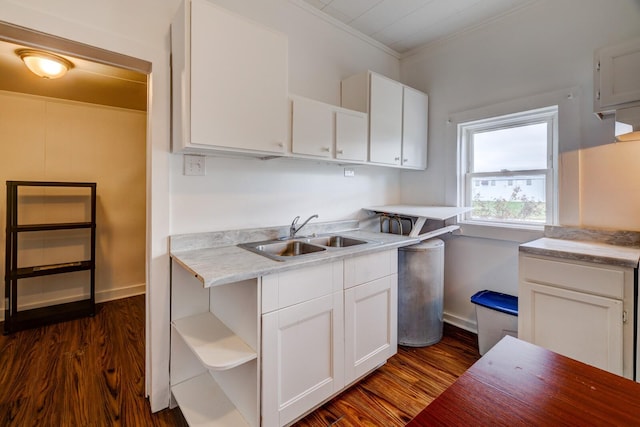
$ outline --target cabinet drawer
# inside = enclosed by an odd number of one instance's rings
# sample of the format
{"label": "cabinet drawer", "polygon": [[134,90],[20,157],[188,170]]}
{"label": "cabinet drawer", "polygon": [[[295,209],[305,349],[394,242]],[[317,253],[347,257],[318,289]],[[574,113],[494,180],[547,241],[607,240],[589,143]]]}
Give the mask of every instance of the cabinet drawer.
{"label": "cabinet drawer", "polygon": [[344,260],[344,287],[348,288],[374,280],[397,272],[397,250],[394,249],[389,251],[374,253]]}
{"label": "cabinet drawer", "polygon": [[322,296],[328,295],[336,291],[341,291],[343,287],[343,278],[342,274],[343,266],[342,260],[326,265],[320,265],[306,268],[302,268],[262,277],[262,314]]}
{"label": "cabinet drawer", "polygon": [[560,262],[546,259],[524,256],[520,255],[520,276],[521,280],[539,283],[556,285],[566,289],[571,289],[596,295],[600,295],[617,299],[624,299],[625,269],[592,264],[588,265],[564,261]]}

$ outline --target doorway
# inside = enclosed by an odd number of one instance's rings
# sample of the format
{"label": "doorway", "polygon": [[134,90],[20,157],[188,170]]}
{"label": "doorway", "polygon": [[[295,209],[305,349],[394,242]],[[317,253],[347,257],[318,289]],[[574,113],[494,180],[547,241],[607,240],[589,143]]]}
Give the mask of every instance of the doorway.
{"label": "doorway", "polygon": [[[151,70],[149,62],[9,24],[0,22],[0,106],[0,159],[0,180],[63,181],[89,181],[97,183],[96,303],[144,294],[148,283],[147,222],[149,184],[147,177],[148,82]],[[73,64],[66,77],[56,80],[46,80],[31,74],[15,52],[21,49],[36,49],[62,56]],[[23,307],[36,307],[73,299],[83,290],[72,282],[52,294],[42,281],[24,290]],[[0,221],[5,222],[6,208],[0,201]],[[0,188],[0,200],[5,201],[5,187],[3,182]],[[4,260],[4,245],[1,246],[0,255]],[[0,235],[5,239],[3,226]],[[0,268],[4,272],[4,262]]]}

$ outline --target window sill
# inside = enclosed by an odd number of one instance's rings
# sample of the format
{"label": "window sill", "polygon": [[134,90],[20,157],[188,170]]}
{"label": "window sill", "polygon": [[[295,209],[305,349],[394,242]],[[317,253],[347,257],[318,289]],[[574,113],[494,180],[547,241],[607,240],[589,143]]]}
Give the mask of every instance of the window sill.
{"label": "window sill", "polygon": [[523,243],[537,239],[544,236],[544,226],[513,226],[501,225],[483,224],[468,222],[459,222],[460,227],[460,231],[459,235],[467,237],[481,238],[508,241],[519,243]]}

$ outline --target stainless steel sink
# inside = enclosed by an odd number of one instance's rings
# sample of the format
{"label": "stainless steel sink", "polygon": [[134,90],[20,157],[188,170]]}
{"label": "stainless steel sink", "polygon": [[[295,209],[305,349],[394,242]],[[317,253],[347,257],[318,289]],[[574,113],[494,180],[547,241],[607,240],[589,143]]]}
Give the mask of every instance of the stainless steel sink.
{"label": "stainless steel sink", "polygon": [[327,249],[304,241],[298,240],[294,240],[292,241],[270,241],[250,243],[240,244],[238,246],[251,251],[268,257],[275,260],[282,261],[288,258],[300,256],[324,251]]}
{"label": "stainless steel sink", "polygon": [[333,235],[331,236],[324,236],[312,238],[307,238],[306,241],[315,244],[327,247],[335,247],[339,248],[360,245],[369,243],[370,242],[349,237],[342,236],[338,235]]}
{"label": "stainless steel sink", "polygon": [[318,254],[328,250],[332,250],[378,242],[373,242],[340,235],[325,235],[327,236],[307,237],[302,237],[289,240],[272,240],[238,244],[239,247],[264,256],[277,261],[286,261],[297,257],[314,254]]}

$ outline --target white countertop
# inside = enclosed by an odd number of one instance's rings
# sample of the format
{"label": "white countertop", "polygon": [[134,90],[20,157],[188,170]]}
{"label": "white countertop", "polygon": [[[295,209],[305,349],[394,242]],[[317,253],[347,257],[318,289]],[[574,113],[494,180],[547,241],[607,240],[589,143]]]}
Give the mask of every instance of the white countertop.
{"label": "white countertop", "polygon": [[536,255],[549,256],[574,260],[614,265],[625,267],[637,268],[640,260],[640,248],[636,247],[621,246],[603,243],[586,241],[570,240],[545,237],[520,245],[520,252],[533,254]]}
{"label": "white countertop", "polygon": [[284,261],[276,261],[234,245],[178,251],[171,251],[171,257],[191,273],[207,287],[240,281],[278,272],[324,263],[335,260],[406,246],[420,242],[420,239],[392,234],[369,232],[356,230],[356,231],[341,232],[337,234],[368,240],[372,242],[368,244],[343,248],[331,249],[317,253],[300,256]]}

